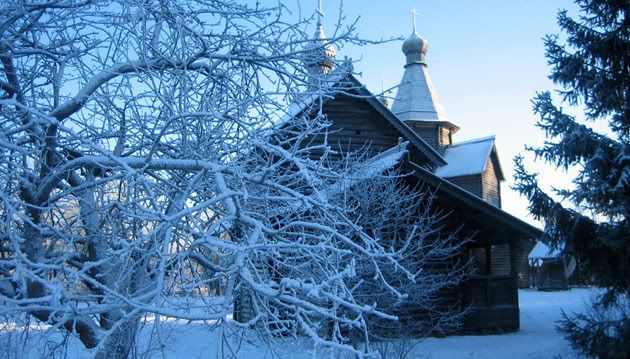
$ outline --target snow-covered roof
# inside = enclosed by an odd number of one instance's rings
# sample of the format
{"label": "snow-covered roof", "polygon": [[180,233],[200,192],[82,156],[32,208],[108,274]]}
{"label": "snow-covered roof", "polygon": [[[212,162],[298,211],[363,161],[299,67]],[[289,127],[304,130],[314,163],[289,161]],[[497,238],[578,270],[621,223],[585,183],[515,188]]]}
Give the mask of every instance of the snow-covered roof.
{"label": "snow-covered roof", "polygon": [[438,168],[435,172],[436,175],[443,178],[449,178],[468,175],[479,174],[485,170],[492,151],[494,147],[495,135],[458,143],[454,144],[446,149],[443,156],[447,163],[447,165]]}
{"label": "snow-covered roof", "polygon": [[407,152],[408,141],[405,141],[396,146],[377,154],[369,159],[364,163],[355,171],[352,172],[353,178],[358,180],[370,178],[371,177],[393,167],[399,163]]}
{"label": "snow-covered roof", "polygon": [[557,249],[551,250],[551,248],[542,242],[538,241],[528,256],[528,259],[537,259],[556,258],[561,255],[561,250]]}
{"label": "snow-covered roof", "polygon": [[401,162],[407,152],[408,141],[399,144],[370,158],[353,169],[336,184],[330,187],[330,194],[341,192],[361,181],[377,176],[385,171],[394,167]]}
{"label": "snow-covered roof", "polygon": [[448,119],[430,77],[426,66],[419,63],[414,63],[406,66],[396,97],[392,106],[392,110],[401,120],[406,121],[440,120],[447,121]]}

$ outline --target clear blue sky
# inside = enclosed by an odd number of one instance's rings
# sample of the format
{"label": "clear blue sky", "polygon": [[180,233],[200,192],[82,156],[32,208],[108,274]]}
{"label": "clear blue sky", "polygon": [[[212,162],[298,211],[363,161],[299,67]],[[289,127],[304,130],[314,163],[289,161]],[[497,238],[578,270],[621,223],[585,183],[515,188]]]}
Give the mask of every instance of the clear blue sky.
{"label": "clear blue sky", "polygon": [[[542,38],[545,34],[560,32],[556,22],[558,8],[568,9],[571,14],[577,14],[577,6],[570,1],[521,0],[429,1],[393,0],[387,1],[345,0],[342,7],[348,22],[360,16],[357,33],[363,38],[374,39],[408,36],[412,30],[411,10],[414,6],[418,10],[417,25],[418,33],[429,41],[427,60],[431,77],[450,121],[461,127],[453,140],[460,141],[493,134],[497,136],[497,146],[507,181],[502,187],[503,209],[534,224],[527,214],[527,202],[508,188],[512,182],[513,156],[523,152],[524,144],[537,145],[544,141],[543,133],[534,126],[536,119],[532,112],[531,100],[537,91],[554,89],[547,77],[549,72],[544,53]],[[402,77],[404,57],[400,49],[402,41],[391,43],[362,47],[348,46],[338,50],[338,59],[347,56],[362,60],[354,66],[362,75],[361,79],[374,93],[381,90],[381,77],[384,77],[386,87],[397,85]],[[549,185],[564,186],[568,180],[567,176],[557,175],[551,168],[528,160],[528,166],[541,174],[542,180]],[[323,0],[324,22],[327,34],[333,33],[339,12],[340,0]],[[286,5],[299,4],[304,15],[312,13],[318,0],[300,0],[294,3],[289,0]]]}

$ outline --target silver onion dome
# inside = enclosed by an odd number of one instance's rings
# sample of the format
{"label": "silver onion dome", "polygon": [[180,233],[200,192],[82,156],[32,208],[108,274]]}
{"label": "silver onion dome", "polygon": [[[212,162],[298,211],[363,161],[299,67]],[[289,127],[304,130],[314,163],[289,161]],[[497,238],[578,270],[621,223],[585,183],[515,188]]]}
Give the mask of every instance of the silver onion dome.
{"label": "silver onion dome", "polygon": [[406,64],[417,63],[425,64],[425,56],[428,49],[428,41],[421,37],[414,31],[404,42],[402,46],[402,51],[406,56]]}

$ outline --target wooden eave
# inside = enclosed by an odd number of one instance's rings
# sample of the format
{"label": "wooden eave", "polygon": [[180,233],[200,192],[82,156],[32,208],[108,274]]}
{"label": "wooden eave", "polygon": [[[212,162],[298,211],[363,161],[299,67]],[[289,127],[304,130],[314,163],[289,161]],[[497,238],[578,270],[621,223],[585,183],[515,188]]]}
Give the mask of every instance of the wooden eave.
{"label": "wooden eave", "polygon": [[490,155],[488,159],[490,161],[494,161],[495,163],[494,167],[498,181],[503,181],[506,179],[505,178],[500,161],[498,156],[498,152],[495,145],[493,145]]}
{"label": "wooden eave", "polygon": [[447,180],[435,175],[426,169],[412,162],[408,161],[408,165],[412,167],[414,175],[436,188],[440,192],[445,193],[454,198],[464,203],[465,205],[475,209],[497,221],[508,226],[517,232],[524,235],[529,239],[534,241],[542,237],[545,232],[529,224],[472,194]]}
{"label": "wooden eave", "polygon": [[407,120],[407,122],[413,122],[417,124],[423,125],[434,126],[440,126],[445,127],[449,129],[454,133],[455,133],[460,130],[460,127],[456,125],[449,121],[441,120]]}

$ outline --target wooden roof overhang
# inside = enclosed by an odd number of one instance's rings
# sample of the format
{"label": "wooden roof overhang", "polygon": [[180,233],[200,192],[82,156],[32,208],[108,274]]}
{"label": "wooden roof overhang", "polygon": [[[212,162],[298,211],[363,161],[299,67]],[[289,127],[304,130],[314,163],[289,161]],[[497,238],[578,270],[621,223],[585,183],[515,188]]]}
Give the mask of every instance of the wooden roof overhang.
{"label": "wooden roof overhang", "polygon": [[452,210],[454,215],[461,222],[464,235],[474,235],[473,239],[476,243],[485,244],[495,244],[508,243],[529,250],[534,246],[536,241],[542,237],[544,232],[495,206],[443,178],[437,176],[426,169],[408,160],[407,164],[413,172],[414,176],[437,190],[437,204],[440,208]]}
{"label": "wooden roof overhang", "polygon": [[[449,129],[454,133],[458,132],[460,129],[460,127],[447,120],[423,120],[419,121],[417,120],[413,122],[423,125],[444,127]],[[407,120],[410,121],[414,121],[412,120]]]}

